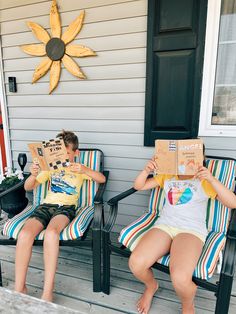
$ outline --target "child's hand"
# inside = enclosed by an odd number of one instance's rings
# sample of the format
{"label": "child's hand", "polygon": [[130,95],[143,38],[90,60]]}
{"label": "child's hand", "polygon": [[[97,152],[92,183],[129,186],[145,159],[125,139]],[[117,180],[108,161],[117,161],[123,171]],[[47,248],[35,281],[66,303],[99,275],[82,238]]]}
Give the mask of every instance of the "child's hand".
{"label": "child's hand", "polygon": [[148,175],[152,172],[156,171],[157,170],[157,166],[154,160],[154,156],[151,160],[149,160],[144,169]]}
{"label": "child's hand", "polygon": [[87,168],[83,165],[79,163],[71,163],[70,165],[70,169],[72,172],[76,172],[81,174],[85,173],[86,169]]}
{"label": "child's hand", "polygon": [[33,163],[30,167],[30,171],[32,176],[37,177],[38,173],[39,175],[40,169],[40,168],[38,164],[37,163]]}
{"label": "child's hand", "polygon": [[214,179],[214,177],[210,171],[205,167],[202,166],[198,168],[198,172],[196,173],[195,178],[199,178],[197,179],[202,180],[204,179],[208,181],[208,182],[212,182]]}

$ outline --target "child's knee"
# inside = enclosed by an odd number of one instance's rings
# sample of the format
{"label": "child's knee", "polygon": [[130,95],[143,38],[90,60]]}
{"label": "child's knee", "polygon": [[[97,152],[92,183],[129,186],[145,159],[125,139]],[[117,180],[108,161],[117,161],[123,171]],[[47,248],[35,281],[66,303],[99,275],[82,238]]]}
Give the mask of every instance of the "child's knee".
{"label": "child's knee", "polygon": [[170,274],[172,282],[174,287],[180,288],[184,288],[188,286],[191,281],[192,283],[192,274],[191,274],[183,268],[170,267]]}
{"label": "child's knee", "polygon": [[25,244],[30,243],[34,241],[34,235],[30,230],[26,229],[23,228],[20,232],[17,239],[17,243],[23,243]]}
{"label": "child's knee", "polygon": [[145,258],[142,257],[144,256],[140,256],[140,254],[133,252],[135,253],[132,253],[129,259],[129,267],[132,272],[135,273],[139,272],[144,270],[146,262],[145,264]]}
{"label": "child's knee", "polygon": [[46,240],[47,242],[47,240],[50,241],[57,240],[59,236],[60,233],[61,232],[56,229],[58,228],[48,228],[45,230],[44,241]]}

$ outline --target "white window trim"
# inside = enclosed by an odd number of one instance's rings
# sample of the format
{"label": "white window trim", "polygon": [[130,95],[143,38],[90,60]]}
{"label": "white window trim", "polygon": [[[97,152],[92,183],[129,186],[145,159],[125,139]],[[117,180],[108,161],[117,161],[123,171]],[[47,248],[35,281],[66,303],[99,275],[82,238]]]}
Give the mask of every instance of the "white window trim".
{"label": "white window trim", "polygon": [[236,137],[236,125],[212,125],[211,123],[213,102],[214,92],[215,76],[217,57],[218,42],[219,30],[219,26],[221,10],[221,0],[208,0],[207,22],[206,29],[205,49],[204,58],[203,74],[202,87],[201,104],[199,126],[199,136],[209,136]]}
{"label": "white window trim", "polygon": [[6,153],[6,157],[7,167],[11,167],[12,165],[12,161],[10,143],[10,138],[8,121],[7,106],[7,102],[5,90],[4,76],[3,69],[3,60],[2,49],[1,40],[0,43],[0,102],[2,117],[3,125],[4,137],[5,149]]}

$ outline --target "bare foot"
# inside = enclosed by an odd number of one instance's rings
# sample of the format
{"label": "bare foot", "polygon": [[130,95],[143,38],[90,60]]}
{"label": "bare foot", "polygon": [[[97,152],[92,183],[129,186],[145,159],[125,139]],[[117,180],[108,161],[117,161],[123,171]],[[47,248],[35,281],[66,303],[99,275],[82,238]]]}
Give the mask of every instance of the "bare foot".
{"label": "bare foot", "polygon": [[152,300],[155,293],[158,289],[158,284],[156,280],[155,279],[153,283],[151,286],[147,287],[146,288],[143,294],[139,300],[138,301],[137,305],[137,309],[139,313],[146,314],[148,313],[151,306]]}
{"label": "bare foot", "polygon": [[186,305],[182,305],[182,314],[195,314],[195,310],[194,303],[191,304],[189,305],[190,304]]}
{"label": "bare foot", "polygon": [[41,297],[41,299],[48,302],[52,302],[53,300],[53,294],[51,293],[46,293],[44,292]]}
{"label": "bare foot", "polygon": [[26,286],[24,286],[23,289],[17,289],[15,286],[15,291],[20,293],[27,294],[28,291]]}

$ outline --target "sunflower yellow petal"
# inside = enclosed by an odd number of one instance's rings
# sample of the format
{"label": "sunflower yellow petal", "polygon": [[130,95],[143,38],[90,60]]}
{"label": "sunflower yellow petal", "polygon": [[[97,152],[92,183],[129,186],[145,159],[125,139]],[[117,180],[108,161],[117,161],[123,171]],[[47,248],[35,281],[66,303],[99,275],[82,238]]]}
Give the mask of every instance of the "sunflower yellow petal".
{"label": "sunflower yellow petal", "polygon": [[53,0],[53,1],[50,12],[50,23],[52,35],[52,37],[55,37],[60,38],[61,36],[61,27],[60,16],[57,8],[57,4],[55,0]]}
{"label": "sunflower yellow petal", "polygon": [[95,56],[96,54],[93,50],[85,46],[79,45],[67,45],[66,48],[66,54],[70,55],[68,56],[80,57]]}
{"label": "sunflower yellow petal", "polygon": [[53,90],[57,87],[60,78],[61,68],[61,62],[60,60],[58,61],[53,61],[50,71],[50,89],[49,93],[51,94]]}
{"label": "sunflower yellow petal", "polygon": [[28,27],[32,30],[33,34],[37,37],[36,38],[45,44],[50,40],[50,37],[47,31],[42,27],[38,24],[33,22],[27,22]]}
{"label": "sunflower yellow petal", "polygon": [[72,41],[77,35],[80,31],[82,27],[85,14],[85,13],[84,9],[80,14],[68,27],[65,32],[62,36],[61,38],[64,42],[66,44]]}
{"label": "sunflower yellow petal", "polygon": [[65,54],[63,58],[62,59],[63,64],[68,71],[73,75],[82,79],[85,79],[86,77],[77,64],[77,63],[74,62],[72,58]]}
{"label": "sunflower yellow petal", "polygon": [[32,83],[34,83],[42,77],[47,73],[52,63],[52,60],[51,60],[47,57],[42,60],[42,61],[35,70],[34,75],[33,73],[33,78]]}
{"label": "sunflower yellow petal", "polygon": [[20,47],[25,53],[36,56],[42,56],[46,55],[45,45],[43,44],[31,44],[29,45],[23,45]]}

